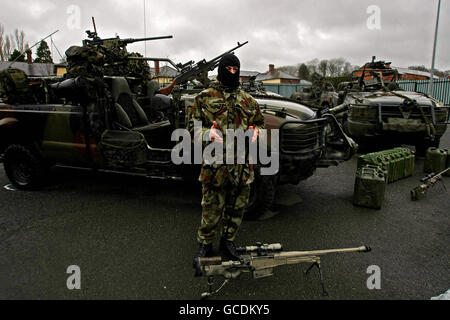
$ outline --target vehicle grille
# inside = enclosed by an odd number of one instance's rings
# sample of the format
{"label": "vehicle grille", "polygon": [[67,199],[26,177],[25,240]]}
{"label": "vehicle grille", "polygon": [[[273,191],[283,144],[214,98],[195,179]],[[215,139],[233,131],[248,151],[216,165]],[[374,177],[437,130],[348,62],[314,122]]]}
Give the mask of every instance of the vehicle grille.
{"label": "vehicle grille", "polygon": [[307,121],[303,122],[299,121],[300,122],[288,122],[283,125],[280,132],[280,149],[282,153],[300,154],[312,152],[321,148],[321,138],[323,135],[324,128],[326,121],[313,121],[309,122]]}
{"label": "vehicle grille", "polygon": [[[352,119],[361,121],[376,122],[379,120],[386,121],[387,118],[399,118],[418,119],[423,120],[423,116],[419,108],[417,107],[411,110],[407,109],[409,108],[401,107],[405,114],[403,114],[399,105],[381,105],[381,117],[377,114],[379,113],[377,105],[351,105],[350,110],[349,117]],[[439,107],[441,108],[434,108],[435,117],[436,123],[442,123],[446,122],[447,116],[447,112],[446,108]],[[432,109],[428,106],[422,106],[422,109],[425,115],[430,122],[434,121],[433,120]]]}

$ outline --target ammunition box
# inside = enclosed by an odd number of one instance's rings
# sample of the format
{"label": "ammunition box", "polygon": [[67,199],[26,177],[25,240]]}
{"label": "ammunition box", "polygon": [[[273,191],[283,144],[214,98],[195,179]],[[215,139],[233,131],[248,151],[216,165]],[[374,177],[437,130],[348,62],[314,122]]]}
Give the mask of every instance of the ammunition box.
{"label": "ammunition box", "polygon": [[366,165],[376,165],[383,169],[385,175],[386,183],[391,183],[400,179],[410,176],[414,173],[415,165],[415,156],[413,151],[407,148],[396,148],[363,155],[358,158],[358,169]]}
{"label": "ammunition box", "polygon": [[384,173],[383,169],[376,165],[366,165],[358,169],[357,168],[354,190],[353,201],[353,205],[377,209],[381,209],[384,197],[386,186],[385,171]]}
{"label": "ammunition box", "polygon": [[432,147],[427,150],[425,159],[424,164],[424,172],[429,173],[436,173],[436,174],[444,170],[448,167],[447,162],[448,164],[448,154],[449,150]]}

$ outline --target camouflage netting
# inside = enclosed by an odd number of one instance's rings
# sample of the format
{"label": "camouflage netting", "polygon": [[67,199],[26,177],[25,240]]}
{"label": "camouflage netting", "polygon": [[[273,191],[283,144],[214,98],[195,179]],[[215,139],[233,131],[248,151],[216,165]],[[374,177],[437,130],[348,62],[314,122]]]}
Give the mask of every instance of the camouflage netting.
{"label": "camouflage netting", "polygon": [[18,69],[12,68],[8,68],[0,72],[0,98],[6,103],[12,104],[31,103],[34,101],[32,93],[30,89],[29,84],[28,78],[24,71]]}
{"label": "camouflage netting", "polygon": [[83,46],[84,47],[76,46],[71,46],[66,52],[67,60],[68,64],[66,78],[73,78],[81,76],[87,78],[94,78],[98,77],[102,79],[103,75],[104,55],[97,48],[93,47]]}
{"label": "camouflage netting", "polygon": [[145,138],[141,133],[133,131],[122,131],[106,130],[103,134],[100,142],[98,145],[100,151],[104,157],[107,165],[114,168],[119,167],[128,166],[126,167],[141,165],[147,162],[147,144]]}

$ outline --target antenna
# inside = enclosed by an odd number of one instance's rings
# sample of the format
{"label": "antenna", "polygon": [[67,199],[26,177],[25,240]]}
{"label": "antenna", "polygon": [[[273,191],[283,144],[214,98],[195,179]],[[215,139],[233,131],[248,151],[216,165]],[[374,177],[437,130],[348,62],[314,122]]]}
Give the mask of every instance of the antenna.
{"label": "antenna", "polygon": [[97,30],[95,20],[94,16],[93,18],[92,16],[92,20],[95,34],[97,34]]}
{"label": "antenna", "polygon": [[[146,16],[146,0],[143,0],[144,10],[143,15],[144,13],[144,38],[148,37],[147,36],[146,33],[147,29]],[[143,55],[147,56],[147,44],[148,43],[144,42],[144,48],[145,48],[144,50],[145,54]]]}

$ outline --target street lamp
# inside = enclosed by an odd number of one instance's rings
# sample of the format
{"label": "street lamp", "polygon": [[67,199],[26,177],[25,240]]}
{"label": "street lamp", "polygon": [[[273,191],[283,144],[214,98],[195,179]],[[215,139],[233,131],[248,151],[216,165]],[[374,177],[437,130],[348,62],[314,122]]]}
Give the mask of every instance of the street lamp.
{"label": "street lamp", "polygon": [[434,72],[435,64],[435,58],[437,41],[438,29],[439,22],[440,8],[441,0],[439,0],[438,5],[437,15],[436,22],[435,33],[433,50],[432,59],[432,64],[430,72],[431,74],[430,80],[429,83],[428,94],[430,97],[432,93],[433,83]]}

